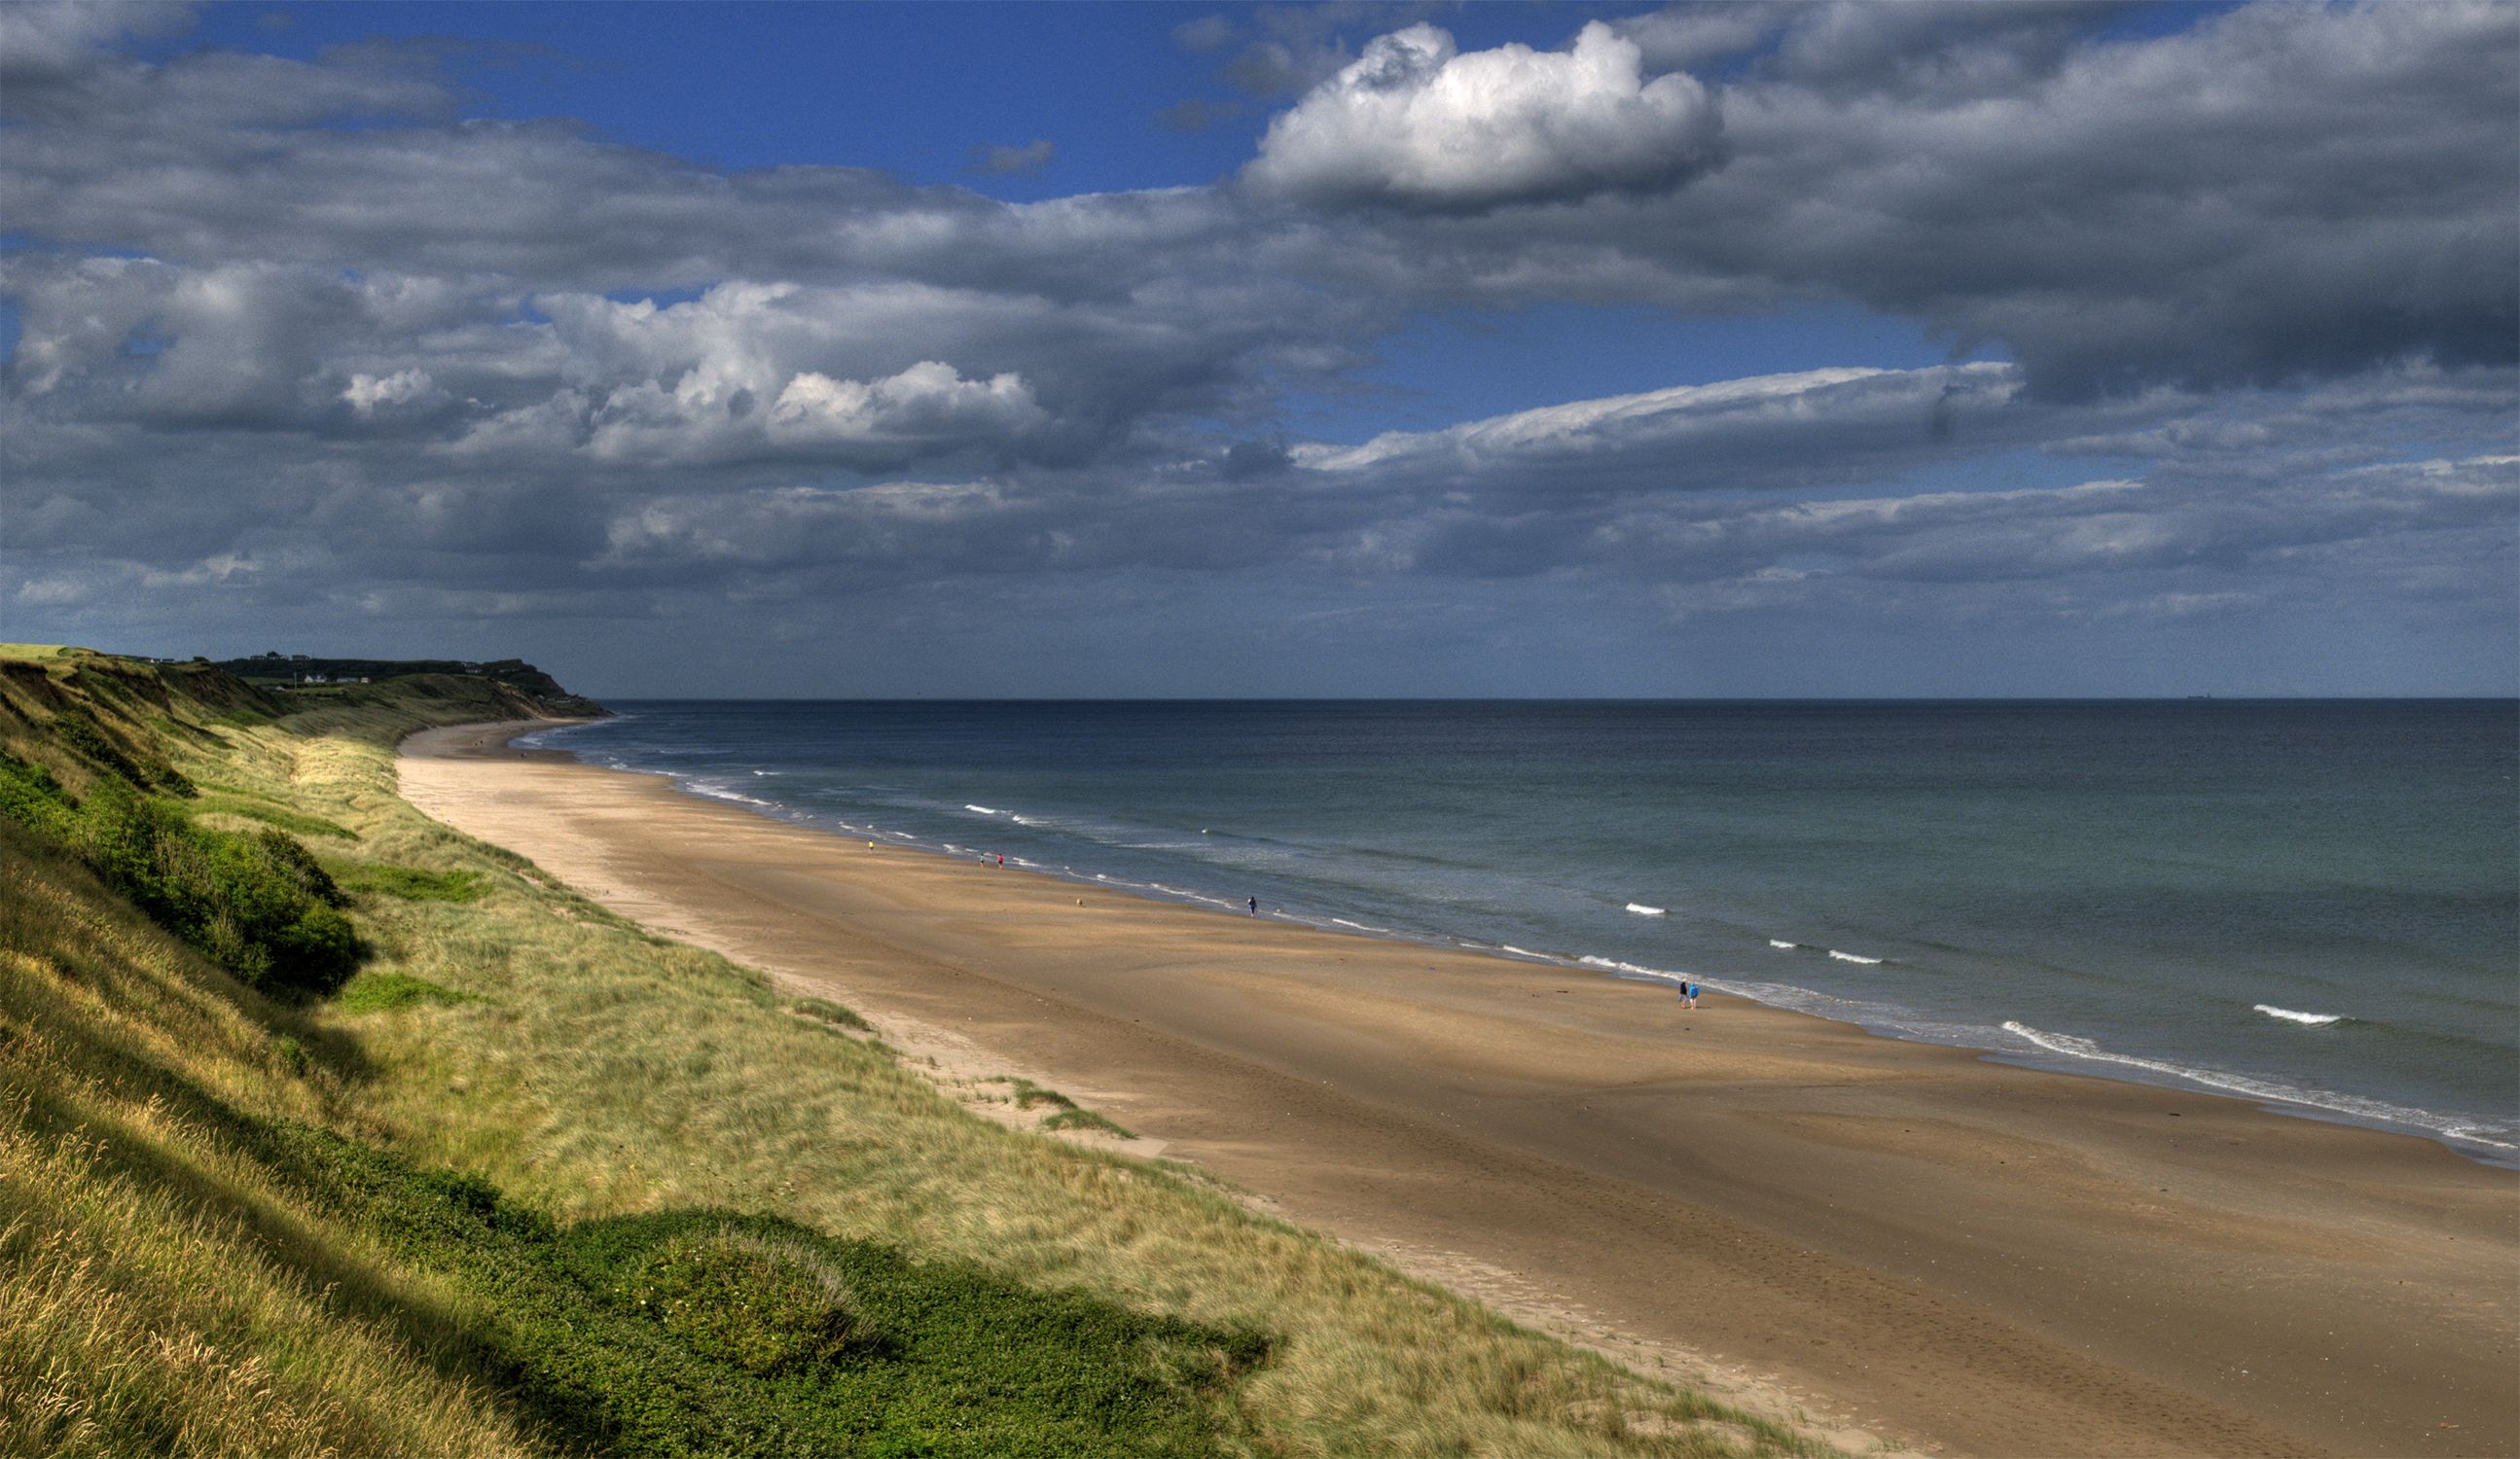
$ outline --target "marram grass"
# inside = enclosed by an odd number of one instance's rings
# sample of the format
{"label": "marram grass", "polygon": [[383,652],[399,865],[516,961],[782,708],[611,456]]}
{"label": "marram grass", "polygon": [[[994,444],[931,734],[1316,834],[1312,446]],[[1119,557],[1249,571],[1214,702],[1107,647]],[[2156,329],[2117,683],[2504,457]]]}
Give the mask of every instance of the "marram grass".
{"label": "marram grass", "polygon": [[[533,1213],[561,1245],[633,1217],[665,1222],[664,1262],[698,1252],[736,1272],[766,1267],[709,1232],[814,1249],[763,1281],[765,1311],[806,1310],[848,1252],[886,1252],[943,1283],[963,1271],[1010,1303],[1062,1293],[1093,1323],[1169,1323],[1179,1353],[1239,1351],[1229,1361],[1158,1354],[1148,1370],[1101,1368],[1075,1392],[1160,1393],[1198,1421],[1134,1451],[1305,1455],[1719,1455],[1815,1452],[1792,1435],[1533,1333],[1319,1236],[1251,1214],[1198,1178],[992,1123],[966,1112],[870,1039],[832,1037],[847,1010],[779,996],[758,974],[649,933],[559,888],[521,860],[431,822],[395,797],[390,738],[428,719],[483,716],[411,694],[345,698],[281,724],[205,724],[165,741],[172,768],[227,795],[356,834],[321,842],[371,954],[338,999],[290,1008],[256,997],[117,904],[77,867],[1,824],[0,971],[0,1451],[490,1454],[586,1446],[536,1405],[539,1382],[482,1335],[527,1319],[518,1276],[480,1277],[484,1236],[426,1260],[282,1177],[220,1122],[327,1132],[397,1170],[469,1172],[497,1209]],[[742,1315],[693,1314],[670,1269],[655,1279],[686,1303],[677,1321],[733,1353],[780,1353],[792,1336],[746,1334]],[[858,1313],[833,1287],[832,1307],[795,1343],[844,1355]],[[903,1423],[935,1393],[900,1388]],[[577,1302],[553,1276],[541,1303]],[[734,1225],[684,1225],[712,1211]]]}

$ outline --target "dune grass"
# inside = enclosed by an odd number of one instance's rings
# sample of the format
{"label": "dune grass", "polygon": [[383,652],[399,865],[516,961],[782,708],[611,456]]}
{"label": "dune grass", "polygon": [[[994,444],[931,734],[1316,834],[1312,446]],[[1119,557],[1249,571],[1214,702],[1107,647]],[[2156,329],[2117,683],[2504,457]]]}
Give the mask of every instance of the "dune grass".
{"label": "dune grass", "polygon": [[355,841],[356,833],[343,826],[319,817],[307,816],[271,803],[264,799],[206,793],[184,803],[185,813],[193,817],[223,816],[268,824],[302,837],[312,835]]}
{"label": "dune grass", "polygon": [[[0,1061],[0,1446],[128,1452],[191,1424],[204,1452],[504,1453],[606,1441],[660,1452],[703,1430],[564,1398],[594,1356],[501,1348],[514,1329],[613,1331],[623,1290],[671,1305],[676,1260],[743,1274],[763,1312],[693,1312],[634,1329],[663,1390],[741,1393],[735,1408],[773,1403],[758,1384],[801,1386],[805,1408],[877,1424],[970,1406],[947,1379],[883,1378],[894,1397],[835,1410],[827,1395],[857,1335],[917,1348],[934,1332],[999,1333],[1019,1309],[1102,1356],[1051,1389],[1146,1408],[1148,1451],[1274,1455],[1729,1455],[1824,1452],[1794,1435],[1535,1334],[1330,1241],[1250,1213],[1201,1178],[976,1118],[896,1060],[840,1005],[780,995],[760,974],[653,935],[558,887],[519,859],[430,822],[395,796],[391,737],[450,706],[410,695],[322,706],[272,726],[223,725],[169,751],[183,772],[357,833],[326,861],[351,898],[368,963],[333,1001],[286,1008],[236,986],[11,826],[0,847],[14,884],[0,928],[9,1059]],[[469,1178],[398,1196],[428,1221],[511,1222],[455,1238],[444,1260],[397,1244],[393,1216],[315,1191],[251,1139],[217,1132],[231,1116],[346,1145],[374,1187]],[[920,1272],[995,1294],[964,1329],[936,1297],[884,1310],[878,1273]],[[468,889],[467,899],[400,895],[386,885],[404,874]],[[79,1354],[117,1347],[142,1356],[91,1379]],[[584,1254],[627,1231],[646,1244],[591,1268]],[[721,1452],[763,1452],[760,1429],[727,1429]],[[1051,1355],[1001,1364],[999,1379],[1060,1369]],[[1081,1436],[1047,1408],[1017,1428]],[[622,1391],[647,1381],[646,1357],[607,1381]],[[690,1414],[733,1412],[694,1396]]]}
{"label": "dune grass", "polygon": [[336,873],[338,884],[347,892],[399,898],[406,901],[472,902],[486,892],[478,872],[464,870],[441,873],[384,862],[348,862]]}

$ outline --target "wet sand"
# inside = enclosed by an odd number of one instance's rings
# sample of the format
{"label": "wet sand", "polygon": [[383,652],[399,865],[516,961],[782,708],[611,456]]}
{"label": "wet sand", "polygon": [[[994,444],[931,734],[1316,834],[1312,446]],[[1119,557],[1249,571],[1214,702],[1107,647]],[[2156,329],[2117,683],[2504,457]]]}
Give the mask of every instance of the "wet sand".
{"label": "wet sand", "polygon": [[860,1009],[898,1042],[1034,1077],[1255,1194],[1273,1211],[1676,1379],[1929,1450],[2001,1455],[2307,1454],[2456,1455],[2520,1453],[2520,1172],[2478,1166],[2427,1140],[2276,1116],[2244,1101],[2038,1072],[1712,995],[1687,1011],[1666,991],[1560,969],[1155,903],[1010,869],[831,836],[673,790],[666,781],[502,748],[522,725],[429,730],[405,742],[403,793],[429,815],[524,855],[611,908]]}

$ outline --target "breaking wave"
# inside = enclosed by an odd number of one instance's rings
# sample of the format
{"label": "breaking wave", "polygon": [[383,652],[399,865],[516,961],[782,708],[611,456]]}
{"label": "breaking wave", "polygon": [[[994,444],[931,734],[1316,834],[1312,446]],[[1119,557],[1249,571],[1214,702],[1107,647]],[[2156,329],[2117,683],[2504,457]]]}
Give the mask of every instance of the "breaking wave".
{"label": "breaking wave", "polygon": [[2048,1052],[2077,1059],[2112,1064],[2164,1076],[2190,1084],[2260,1100],[2316,1109],[2356,1120],[2409,1127],[2502,1150],[2520,1149],[2520,1145],[2489,1136],[2474,1127],[2428,1111],[2362,1097],[2304,1089],[2265,1080],[2114,1052],[2087,1039],[2042,1031],[2008,1019],[2002,1030]]}

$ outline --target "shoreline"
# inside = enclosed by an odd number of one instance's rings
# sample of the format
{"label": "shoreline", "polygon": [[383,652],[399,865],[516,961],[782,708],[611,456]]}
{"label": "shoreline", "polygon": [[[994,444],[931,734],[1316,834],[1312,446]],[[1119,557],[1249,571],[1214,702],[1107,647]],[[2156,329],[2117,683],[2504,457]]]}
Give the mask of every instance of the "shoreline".
{"label": "shoreline", "polygon": [[[2463,1158],[2485,1166],[2520,1171],[2520,1144],[2477,1132],[2476,1116],[2447,1115],[2370,1095],[2286,1083],[2279,1077],[2183,1065],[2106,1046],[2079,1036],[2007,1023],[1967,1024],[1937,1014],[1788,983],[1763,983],[1727,973],[1703,974],[1626,961],[1611,956],[1486,943],[1439,930],[1370,926],[1322,909],[1311,915],[1263,906],[1257,915],[1286,925],[1437,951],[1460,951],[1559,969],[1577,975],[1672,990],[1685,981],[1699,983],[1717,995],[1855,1029],[1875,1038],[1965,1051],[2019,1068],[2248,1102],[2269,1114],[2430,1140]],[[601,764],[564,747],[510,745],[511,752],[552,755],[589,768],[657,777],[685,795],[744,810],[765,819],[828,836],[864,837],[946,860],[988,862],[989,853],[951,840],[896,829],[819,821],[793,808],[733,792],[705,788],[670,772]],[[1241,902],[1151,881],[1140,881],[1010,856],[1003,865],[1074,886],[1113,891],[1161,905],[1242,913]],[[1790,944],[1794,951],[1859,962],[1878,961],[1813,944]],[[595,722],[561,720],[518,731],[518,737]],[[1762,996],[1759,988],[1793,995]]]}
{"label": "shoreline", "polygon": [[2029,1068],[1721,995],[1685,1014],[1660,988],[1566,967],[1237,916],[944,857],[867,852],[836,835],[680,791],[668,780],[504,747],[540,724],[429,730],[405,744],[404,796],[439,818],[529,857],[610,908],[857,1007],[882,1026],[929,1029],[984,1067],[1019,1066],[1262,1198],[1271,1211],[1392,1259],[1544,1329],[1565,1331],[1695,1387],[1756,1391],[1926,1446],[1989,1452],[2509,1453],[2520,1446],[2512,1294],[2519,1182],[2424,1137],[2280,1115],[2242,1098]]}

